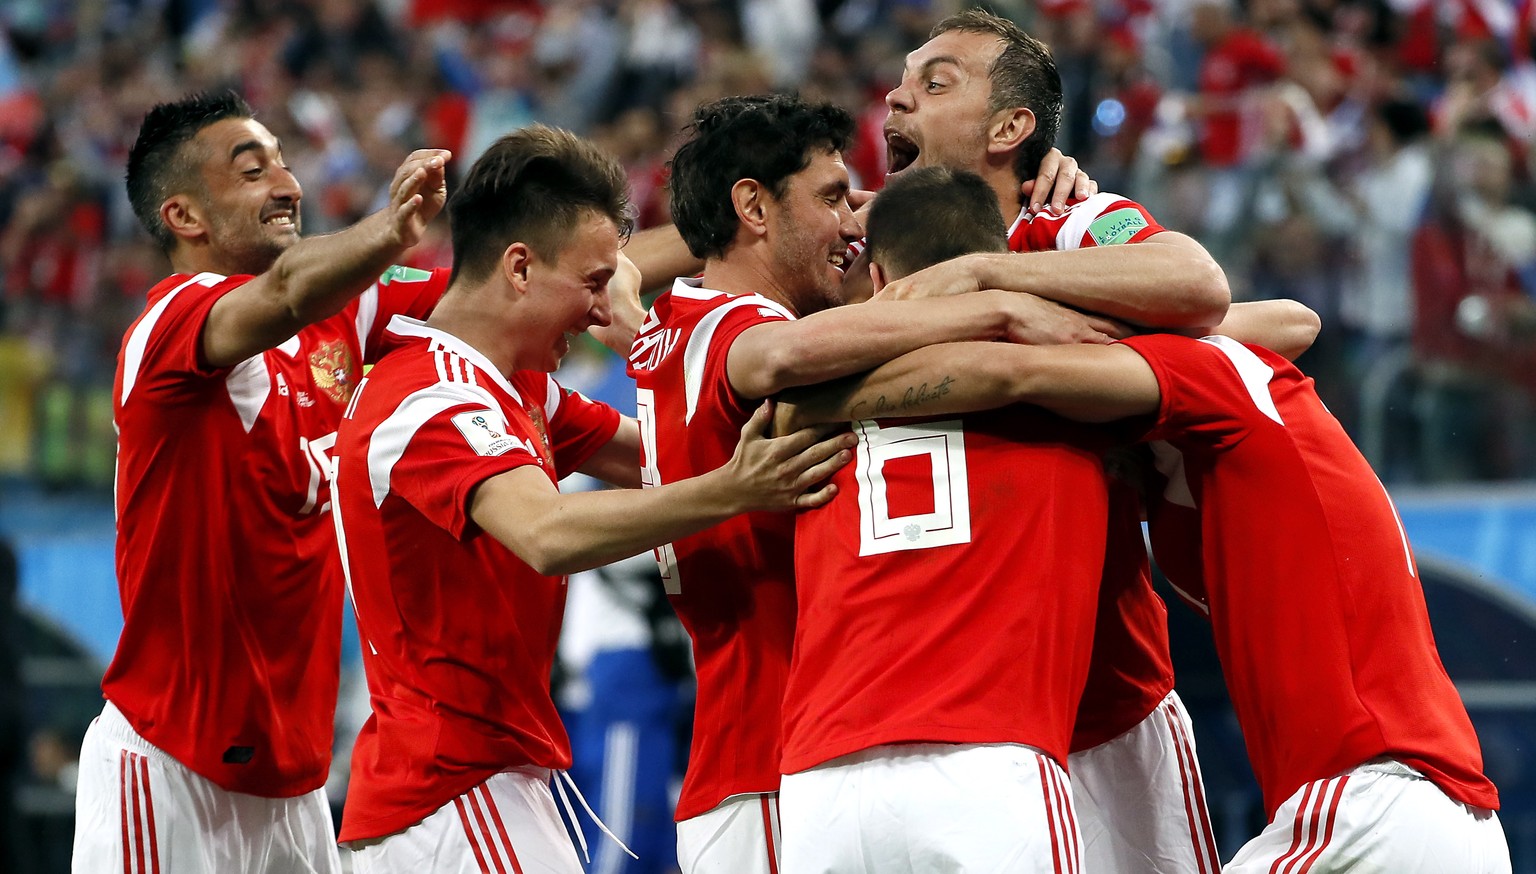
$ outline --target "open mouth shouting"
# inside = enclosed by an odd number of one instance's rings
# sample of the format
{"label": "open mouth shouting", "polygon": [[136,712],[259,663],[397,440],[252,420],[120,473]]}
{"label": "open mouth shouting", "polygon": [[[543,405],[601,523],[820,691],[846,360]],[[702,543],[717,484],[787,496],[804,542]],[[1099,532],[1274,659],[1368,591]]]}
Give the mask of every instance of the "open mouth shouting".
{"label": "open mouth shouting", "polygon": [[901,133],[887,126],[885,133],[887,148],[887,155],[888,175],[894,175],[913,165],[919,157],[921,149],[916,143]]}

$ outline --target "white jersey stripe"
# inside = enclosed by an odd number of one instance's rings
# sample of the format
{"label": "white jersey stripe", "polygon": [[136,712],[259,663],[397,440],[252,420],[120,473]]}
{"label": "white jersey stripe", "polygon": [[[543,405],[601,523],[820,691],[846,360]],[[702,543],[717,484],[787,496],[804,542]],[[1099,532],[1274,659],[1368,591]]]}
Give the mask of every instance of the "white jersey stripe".
{"label": "white jersey stripe", "polygon": [[366,361],[368,353],[367,345],[380,305],[380,296],[379,287],[376,282],[358,298],[358,309],[354,322],[357,338],[359,353],[359,360]]}
{"label": "white jersey stripe", "polygon": [[390,490],[390,478],[393,467],[400,460],[414,435],[428,420],[452,407],[462,405],[479,405],[491,410],[501,410],[501,403],[483,387],[445,381],[420,389],[407,396],[373,432],[369,440],[367,456],[370,482],[375,506],[380,506]]}
{"label": "white jersey stripe", "polygon": [[553,422],[563,401],[564,394],[560,387],[552,377],[546,377],[546,394],[543,406],[547,422]]}
{"label": "white jersey stripe", "polygon": [[265,353],[257,353],[234,367],[226,378],[226,390],[246,432],[251,431],[272,390],[272,378],[267,366]]}
{"label": "white jersey stripe", "polygon": [[1057,235],[1055,248],[1062,251],[1078,249],[1091,224],[1100,217],[1109,206],[1124,199],[1119,195],[1105,192],[1101,192],[1073,205],[1066,214],[1066,219]]}
{"label": "white jersey stripe", "polygon": [[136,383],[148,342],[158,321],[173,299],[183,290],[194,283],[210,287],[224,280],[224,276],[211,273],[200,273],[170,291],[148,311],[133,329],[124,345],[123,382],[120,402],[125,404]]}
{"label": "white jersey stripe", "polygon": [[746,307],[766,308],[791,320],[795,319],[793,314],[779,304],[759,295],[744,295],[714,309],[704,316],[694,328],[684,352],[685,395],[686,405],[685,424],[690,422],[696,411],[703,384],[705,364],[716,332],[726,315],[739,308]]}

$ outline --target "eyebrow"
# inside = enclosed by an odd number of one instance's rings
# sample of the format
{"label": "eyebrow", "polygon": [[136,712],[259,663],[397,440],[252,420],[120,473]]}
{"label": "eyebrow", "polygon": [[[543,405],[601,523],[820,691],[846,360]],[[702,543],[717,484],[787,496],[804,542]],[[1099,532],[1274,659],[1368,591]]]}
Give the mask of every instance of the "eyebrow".
{"label": "eyebrow", "polygon": [[[958,57],[949,55],[945,55],[932,58],[924,62],[918,69],[919,75],[926,75],[931,71],[933,67],[946,63],[963,69],[963,65]],[[904,73],[910,68],[904,67]]]}
{"label": "eyebrow", "polygon": [[[232,163],[244,153],[253,151],[260,152],[265,150],[265,145],[257,139],[251,139],[242,142],[234,146],[231,150],[229,160]],[[276,143],[276,153],[280,155],[282,151],[281,141],[279,139]]]}

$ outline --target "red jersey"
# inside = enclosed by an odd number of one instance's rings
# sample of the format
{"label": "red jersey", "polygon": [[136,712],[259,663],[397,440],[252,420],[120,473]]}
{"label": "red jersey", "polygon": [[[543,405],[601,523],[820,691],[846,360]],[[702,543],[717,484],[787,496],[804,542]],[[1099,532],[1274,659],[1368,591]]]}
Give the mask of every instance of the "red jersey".
{"label": "red jersey", "polygon": [[1104,557],[1108,499],[1100,433],[1031,407],[1017,406],[943,421],[867,420],[853,424],[858,440],[855,461],[833,476],[840,493],[826,506],[797,516],[795,559],[799,606],[793,662],[785,699],[784,773],[796,773],[840,756],[886,743],[1028,743],[1065,765],[1076,708],[1087,676],[1099,580]]}
{"label": "red jersey", "polygon": [[[1112,482],[1108,541],[1090,672],[1079,710],[1071,748],[1073,752],[1089,749],[1121,735],[1143,721],[1174,688],[1174,673],[1169,649],[1166,607],[1153,589],[1142,531],[1140,498],[1132,488],[1122,483]],[[1140,242],[1164,230],[1141,205],[1113,193],[1100,193],[1070,204],[1062,215],[1020,213],[1009,233],[1010,249],[1015,252],[1061,250]]]}
{"label": "red jersey", "polygon": [[1306,782],[1331,777],[1378,756],[1389,756],[1421,771],[1453,799],[1476,807],[1498,809],[1497,791],[1483,774],[1479,744],[1468,716],[1437,655],[1416,566],[1399,518],[1382,484],[1314,392],[1313,382],[1277,354],[1220,336],[1197,340],[1159,335],[1125,340],[1153,366],[1162,393],[1153,446],[1168,486],[1150,509],[1153,550],[1172,583],[1209,613],[1219,658],[1268,815]]}
{"label": "red jersey", "polygon": [[565,770],[571,763],[569,742],[550,695],[550,679],[565,602],[565,579],[541,575],[469,519],[472,489],[490,477],[524,465],[538,465],[553,483],[572,472],[614,436],[621,418],[613,409],[562,389],[545,373],[517,372],[508,380],[478,351],[457,338],[413,320],[397,319],[389,326],[398,347],[369,373],[340,427],[337,451],[337,535],[357,614],[372,708],[355,746],[341,839],[347,841],[388,835],[420,821],[453,798],[505,769],[528,765]]}
{"label": "red jersey", "polygon": [[340,654],[342,591],[330,518],[330,457],[339,421],[367,362],[378,353],[384,323],[395,313],[428,313],[445,287],[449,273],[394,268],[338,315],[305,328],[294,337],[233,367],[209,368],[202,360],[200,339],[208,313],[217,300],[252,277],[174,274],[150,290],[147,309],[127,331],[114,380],[114,412],[119,441],[115,491],[117,524],[116,563],[125,624],[102,688],[137,733],[193,771],[227,790],[269,797],[297,796],[323,786],[331,757]]}
{"label": "red jersey", "polygon": [[[736,516],[700,533],[663,546],[656,551],[669,597],[693,642],[698,687],[691,755],[676,813],[680,821],[706,812],[731,795],[777,791],[779,784],[781,705],[794,637],[795,601],[792,514],[759,512]],[[649,487],[712,471],[732,458],[742,427],[759,403],[742,399],[731,386],[725,368],[730,346],[743,331],[761,324],[794,319],[792,311],[759,295],[732,295],[699,287],[694,280],[679,280],[652,305],[629,357],[629,373],[636,380],[643,449],[642,478]]]}

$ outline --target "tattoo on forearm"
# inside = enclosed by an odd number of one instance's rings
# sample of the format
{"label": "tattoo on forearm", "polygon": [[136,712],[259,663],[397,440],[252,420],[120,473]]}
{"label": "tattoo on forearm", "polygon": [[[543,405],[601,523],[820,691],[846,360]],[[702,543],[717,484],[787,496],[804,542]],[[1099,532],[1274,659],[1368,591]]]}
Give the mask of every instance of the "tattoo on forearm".
{"label": "tattoo on forearm", "polygon": [[879,418],[883,416],[908,416],[917,414],[922,407],[950,393],[956,381],[952,376],[945,376],[941,381],[934,385],[924,382],[916,386],[907,386],[898,400],[892,400],[883,393],[872,401],[860,400],[854,403],[850,409],[850,414],[853,419]]}

